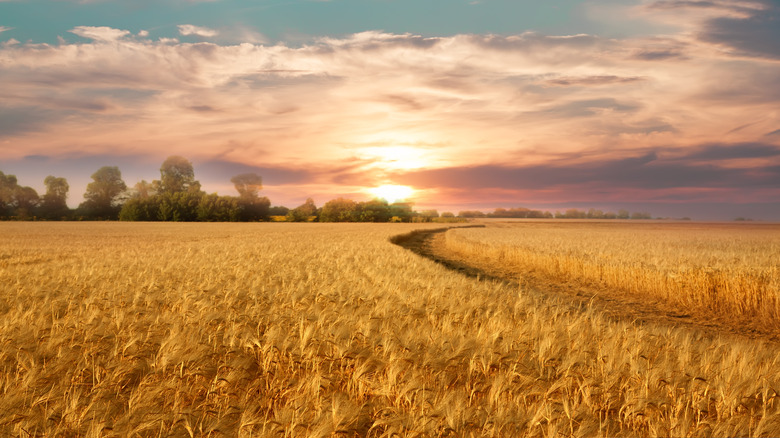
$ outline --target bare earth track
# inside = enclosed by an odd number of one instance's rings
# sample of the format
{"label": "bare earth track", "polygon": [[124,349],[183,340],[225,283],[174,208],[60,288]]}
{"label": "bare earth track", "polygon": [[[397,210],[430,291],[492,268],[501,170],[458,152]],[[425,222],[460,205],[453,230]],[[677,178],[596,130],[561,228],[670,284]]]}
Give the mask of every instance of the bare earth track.
{"label": "bare earth track", "polygon": [[[493,260],[465,258],[448,250],[444,242],[444,234],[449,228],[416,231],[393,242],[417,254],[430,259],[462,274],[480,279],[507,282],[518,287],[522,287],[525,292],[544,297],[564,297],[575,307],[590,306],[615,319],[632,321],[642,324],[651,324],[663,327],[684,327],[701,331],[713,336],[722,335],[734,335],[738,337],[776,342],[780,342],[780,333],[776,327],[768,327],[751,320],[727,320],[714,314],[689,312],[659,300],[654,300],[644,297],[639,299],[617,290],[610,290],[586,284],[557,281],[551,278],[541,277],[530,272],[518,273],[507,270]],[[469,227],[484,227],[484,225],[474,225]]]}

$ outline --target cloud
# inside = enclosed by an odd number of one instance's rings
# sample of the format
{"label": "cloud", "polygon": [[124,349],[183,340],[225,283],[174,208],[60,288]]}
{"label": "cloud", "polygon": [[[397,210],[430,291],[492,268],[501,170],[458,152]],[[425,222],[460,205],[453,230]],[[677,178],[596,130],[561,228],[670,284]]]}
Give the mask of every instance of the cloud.
{"label": "cloud", "polygon": [[[282,185],[297,196],[316,190],[360,191],[362,187],[397,181],[447,193],[476,191],[535,190],[610,196],[643,189],[647,199],[676,191],[717,190],[720,195],[744,197],[748,186],[768,188],[780,160],[775,151],[780,116],[767,110],[780,96],[780,75],[774,65],[760,58],[735,59],[688,34],[658,38],[603,38],[587,35],[556,37],[530,33],[515,35],[460,35],[430,38],[417,35],[367,32],[341,37],[319,38],[299,46],[221,41],[234,35],[222,30],[211,42],[157,41],[119,29],[80,27],[72,32],[93,40],[55,45],[23,43],[0,46],[0,100],[3,104],[1,160],[27,155],[86,156],[120,150],[150,161],[153,172],[166,155],[181,154],[199,164],[204,181],[221,181],[222,186],[203,186],[207,190],[230,190],[229,177],[247,169],[261,173],[269,185]],[[362,159],[366,145],[391,151]],[[425,151],[409,158],[398,145]],[[414,161],[419,170],[407,172],[397,170]],[[770,192],[766,199],[780,200],[780,195]]]}
{"label": "cloud", "polygon": [[743,17],[721,17],[710,20],[704,28],[700,38],[705,41],[719,44],[734,49],[737,54],[775,59],[780,59],[780,36],[780,4],[776,1],[763,1],[756,3],[761,6],[751,10]]}
{"label": "cloud", "polygon": [[596,99],[582,100],[563,103],[531,114],[540,115],[544,117],[569,118],[574,118],[596,116],[609,112],[633,112],[640,108],[636,103],[621,102],[613,98],[600,98]]}
{"label": "cloud", "polygon": [[647,61],[657,61],[679,59],[683,59],[686,57],[681,51],[672,49],[642,49],[638,51],[632,56],[636,59]]}
{"label": "cloud", "polygon": [[[583,163],[559,164],[551,163],[528,166],[490,165],[454,167],[392,174],[392,180],[399,184],[408,184],[418,188],[479,189],[508,189],[558,192],[555,197],[573,199],[580,197],[597,198],[599,193],[618,192],[631,189],[657,192],[653,195],[663,197],[670,189],[719,188],[741,191],[749,191],[757,188],[776,189],[780,183],[780,166],[769,165],[745,169],[694,163],[696,159],[713,156],[719,159],[728,158],[729,154],[719,154],[723,149],[705,149],[687,157],[670,160],[662,159],[653,151],[643,155],[618,159],[611,158],[592,160]],[[776,147],[774,156],[779,155]]]}
{"label": "cloud", "polygon": [[70,32],[84,38],[105,42],[114,42],[130,34],[128,30],[123,30],[106,27],[79,26],[69,31]]}
{"label": "cloud", "polygon": [[688,149],[685,155],[685,159],[694,160],[727,160],[738,159],[759,158],[780,157],[780,146],[763,143],[743,143],[739,144],[722,144],[706,145],[695,148]]}
{"label": "cloud", "polygon": [[0,33],[14,29],[12,27],[2,26],[0,26]]}
{"label": "cloud", "polygon": [[201,27],[188,24],[182,25],[177,25],[180,34],[184,36],[194,35],[207,38],[216,36],[220,33],[218,31],[204,27]]}
{"label": "cloud", "polygon": [[42,130],[51,125],[65,118],[69,114],[44,108],[31,106],[12,106],[0,105],[0,139],[9,138],[23,134],[35,132]]}
{"label": "cloud", "polygon": [[593,76],[571,77],[565,76],[545,81],[545,84],[553,86],[595,86],[617,84],[626,83],[630,83],[645,80],[641,77],[621,77],[613,75],[608,75],[606,76]]}
{"label": "cloud", "polygon": [[776,43],[780,38],[780,26],[778,22],[780,15],[780,3],[774,0],[732,1],[705,1],[659,0],[644,5],[644,10],[650,13],[660,13],[663,20],[681,25],[695,23],[697,27],[694,34],[701,41],[714,44],[726,49],[733,55],[775,59],[780,58],[780,47]]}
{"label": "cloud", "polygon": [[645,9],[652,11],[656,11],[669,12],[673,14],[684,14],[688,11],[691,15],[695,14],[704,19],[709,19],[713,17],[723,17],[744,18],[748,17],[765,8],[766,0],[747,1],[743,0],[737,2],[726,0],[703,1],[677,0],[655,0],[644,5]]}

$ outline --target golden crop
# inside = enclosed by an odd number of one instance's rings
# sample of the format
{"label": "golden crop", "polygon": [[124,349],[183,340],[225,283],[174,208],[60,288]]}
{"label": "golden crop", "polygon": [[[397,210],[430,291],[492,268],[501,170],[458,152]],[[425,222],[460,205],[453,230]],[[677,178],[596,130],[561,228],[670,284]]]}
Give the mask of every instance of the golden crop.
{"label": "golden crop", "polygon": [[514,272],[531,272],[561,281],[571,280],[656,298],[671,302],[683,309],[696,309],[734,318],[760,320],[762,324],[780,330],[780,226],[772,224],[740,224],[654,223],[539,221],[535,222],[492,224],[487,228],[452,230],[446,234],[447,249],[472,257],[485,257]]}
{"label": "golden crop", "polygon": [[780,434],[780,348],[775,344],[616,321],[588,308],[569,305],[565,300],[530,294],[505,282],[473,280],[387,242],[392,236],[429,226],[424,224],[346,224],[0,223],[0,435],[19,436],[408,436],[740,436]]}

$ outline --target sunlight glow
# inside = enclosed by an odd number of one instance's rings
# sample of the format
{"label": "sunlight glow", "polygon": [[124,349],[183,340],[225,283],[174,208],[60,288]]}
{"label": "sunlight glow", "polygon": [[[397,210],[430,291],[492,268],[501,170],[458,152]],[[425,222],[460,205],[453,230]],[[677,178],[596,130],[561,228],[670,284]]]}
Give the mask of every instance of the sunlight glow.
{"label": "sunlight glow", "polygon": [[367,190],[369,193],[378,198],[384,199],[390,203],[393,203],[397,201],[406,200],[414,194],[414,189],[408,186],[394,185],[383,185],[378,187]]}

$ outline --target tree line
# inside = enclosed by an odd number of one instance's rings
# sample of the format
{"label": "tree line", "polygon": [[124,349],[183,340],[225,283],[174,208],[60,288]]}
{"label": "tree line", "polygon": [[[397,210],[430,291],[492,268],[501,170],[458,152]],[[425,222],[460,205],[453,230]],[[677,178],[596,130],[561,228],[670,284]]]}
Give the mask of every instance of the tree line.
{"label": "tree line", "polygon": [[543,218],[550,219],[554,218],[559,219],[652,219],[652,215],[647,212],[631,212],[621,208],[617,213],[613,212],[605,212],[601,210],[592,208],[588,210],[568,209],[563,212],[557,211],[553,213],[546,211],[535,210],[522,207],[508,209],[502,208],[496,208],[493,212],[487,213],[480,211],[463,211],[459,212],[458,217],[467,218]]}
{"label": "tree line", "polygon": [[142,180],[130,189],[123,180],[121,172],[117,166],[103,166],[90,176],[92,180],[87,186],[83,202],[75,209],[70,209],[66,202],[70,186],[63,177],[47,176],[44,181],[46,192],[42,197],[32,188],[19,185],[16,176],[0,173],[0,220],[92,220],[225,222],[282,220],[296,222],[316,221],[325,222],[406,222],[455,221],[473,218],[541,218],[580,219],[651,219],[650,213],[621,210],[615,213],[592,209],[585,211],[574,209],[554,213],[520,207],[507,209],[499,208],[490,213],[479,211],[461,211],[457,216],[450,212],[439,213],[435,210],[414,211],[410,202],[387,203],[383,198],[360,202],[344,198],[338,198],[327,202],[319,209],[310,197],[301,205],[291,209],[283,206],[272,206],[268,198],[259,194],[262,187],[262,177],[254,173],[240,174],[230,178],[239,196],[223,196],[202,191],[200,182],[196,180],[192,163],[182,156],[171,156],[164,161],[160,169],[160,179],[149,182]]}
{"label": "tree line", "polygon": [[391,222],[427,221],[433,218],[430,211],[420,213],[413,211],[411,203],[399,202],[391,204],[382,199],[358,202],[342,198],[334,199],[318,209],[311,197],[298,207],[271,206],[270,200],[259,193],[262,188],[262,177],[254,173],[239,174],[230,179],[239,196],[223,196],[202,191],[200,182],[196,180],[192,163],[182,156],[171,156],[164,161],[160,169],[160,179],[149,182],[142,180],[131,188],[127,187],[117,166],[103,166],[93,174],[84,194],[84,201],[75,209],[70,209],[66,202],[70,186],[65,178],[49,176],[45,179],[46,192],[42,197],[32,188],[19,185],[16,176],[0,173],[0,220],[111,220],[136,221],[184,221],[223,222],[283,220],[297,222],[313,221],[334,222]]}

